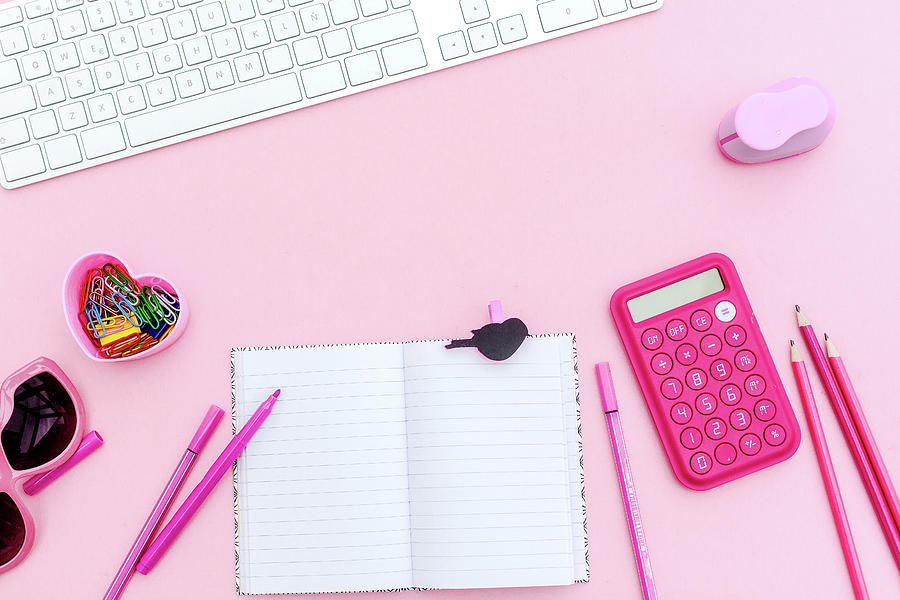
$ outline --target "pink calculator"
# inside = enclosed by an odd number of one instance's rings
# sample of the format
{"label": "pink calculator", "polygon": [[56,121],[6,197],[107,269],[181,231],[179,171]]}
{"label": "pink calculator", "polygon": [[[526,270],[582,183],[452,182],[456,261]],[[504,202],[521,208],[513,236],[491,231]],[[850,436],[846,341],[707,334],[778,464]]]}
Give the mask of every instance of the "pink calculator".
{"label": "pink calculator", "polygon": [[801,441],[799,427],[736,270],[730,258],[718,253],[707,255],[618,289],[611,299],[611,312],[675,475],[687,487],[698,490],[709,489],[791,457]]}

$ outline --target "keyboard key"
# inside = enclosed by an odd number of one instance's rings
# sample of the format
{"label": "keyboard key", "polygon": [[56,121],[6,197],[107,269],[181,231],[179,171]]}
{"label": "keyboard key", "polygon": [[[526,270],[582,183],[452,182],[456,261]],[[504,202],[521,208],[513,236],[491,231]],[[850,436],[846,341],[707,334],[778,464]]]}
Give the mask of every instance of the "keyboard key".
{"label": "keyboard key", "polygon": [[725,334],[725,340],[728,345],[735,347],[741,346],[746,340],[746,332],[740,325],[732,325],[727,328]]}
{"label": "keyboard key", "polygon": [[176,83],[179,95],[183,98],[189,98],[195,96],[204,92],[205,90],[201,73],[198,69],[194,69],[176,74]]}
{"label": "keyboard key", "polygon": [[120,112],[124,115],[132,114],[146,108],[146,104],[142,87],[139,85],[121,89],[116,94],[120,109]]}
{"label": "keyboard key", "polygon": [[304,89],[308,98],[313,98],[344,89],[346,88],[346,84],[341,67],[340,62],[335,61],[299,71],[302,80]]}
{"label": "keyboard key", "polygon": [[295,37],[300,36],[300,29],[295,14],[291,12],[287,12],[270,18],[270,25],[272,30],[272,34],[275,41],[281,41]]}
{"label": "keyboard key", "polygon": [[88,100],[88,110],[90,114],[91,121],[96,123],[108,120],[117,116],[114,100],[112,94],[103,94],[98,96],[93,97]]}
{"label": "keyboard key", "polygon": [[340,25],[358,19],[359,15],[356,7],[355,0],[330,0],[329,7],[334,25]]}
{"label": "keyboard key", "polygon": [[28,129],[24,117],[0,123],[0,149],[6,149],[29,141]]}
{"label": "keyboard key", "polygon": [[214,50],[217,57],[223,57],[239,53],[241,49],[240,43],[235,29],[229,29],[216,32],[211,36]]}
{"label": "keyboard key", "polygon": [[501,40],[503,44],[508,44],[523,40],[527,38],[527,33],[524,20],[521,14],[519,14],[498,20],[497,25]]}
{"label": "keyboard key", "polygon": [[708,379],[705,371],[698,369],[691,369],[687,374],[685,378],[687,385],[693,390],[699,390],[706,386]]}
{"label": "keyboard key", "polygon": [[157,15],[174,9],[175,5],[174,0],[147,0],[147,9],[150,15]]}
{"label": "keyboard key", "polygon": [[[25,4],[25,10],[27,17],[32,19],[52,13],[53,9],[50,0],[34,0]],[[0,21],[2,21],[2,17],[0,17]]]}
{"label": "keyboard key", "polygon": [[714,454],[716,461],[723,465],[727,466],[734,462],[737,456],[736,450],[732,444],[725,442],[723,442],[716,447]]}
{"label": "keyboard key", "polygon": [[719,381],[723,381],[729,378],[732,373],[732,368],[730,363],[723,359],[717,359],[710,365],[710,372],[713,377],[714,378]]}
{"label": "keyboard key", "polygon": [[664,375],[669,373],[673,367],[673,362],[670,356],[664,353],[657,353],[651,360],[651,368],[653,372],[659,375]]}
{"label": "keyboard key", "polygon": [[693,450],[699,447],[702,441],[702,435],[699,430],[693,427],[685,428],[680,435],[681,444],[687,449]]}
{"label": "keyboard key", "polygon": [[362,13],[365,16],[371,16],[385,12],[389,9],[388,8],[386,0],[359,0]]}
{"label": "keyboard key", "polygon": [[[34,85],[39,99],[42,106],[48,106],[65,100],[65,95],[61,79],[57,77],[39,81]],[[0,101],[0,107],[2,107],[2,101]]]}
{"label": "keyboard key", "polygon": [[710,313],[705,310],[700,309],[693,312],[690,319],[690,323],[694,330],[701,332],[708,330],[712,324],[712,319]]}
{"label": "keyboard key", "polygon": [[717,440],[723,438],[727,432],[727,428],[725,423],[722,419],[715,417],[706,422],[705,429],[706,434],[710,439]]}
{"label": "keyboard key", "polygon": [[663,342],[662,332],[655,328],[646,329],[642,334],[642,345],[649,350],[655,350],[662,346]]}
{"label": "keyboard key", "polygon": [[745,391],[750,395],[755,397],[760,396],[766,391],[766,382],[760,375],[751,375],[745,380],[744,385]]}
{"label": "keyboard key", "polygon": [[175,101],[176,97],[172,81],[168,76],[150,81],[146,84],[147,96],[149,102],[151,106],[158,106]]}
{"label": "keyboard key", "polygon": [[696,349],[690,344],[686,343],[680,345],[677,349],[675,353],[676,358],[680,364],[687,366],[692,364],[697,360],[698,354]]}
{"label": "keyboard key", "polygon": [[345,58],[345,64],[349,81],[352,86],[360,85],[381,79],[383,75],[378,57],[377,52],[373,51],[369,51],[362,54]]}
{"label": "keyboard key", "polygon": [[74,43],[69,43],[51,48],[50,53],[54,69],[58,72],[74,68],[80,65],[76,49]]}
{"label": "keyboard key", "polygon": [[606,17],[621,13],[627,10],[627,5],[626,0],[599,0],[600,8],[602,15]]}
{"label": "keyboard key", "polygon": [[52,109],[40,112],[31,114],[29,120],[31,127],[32,133],[36,139],[40,139],[46,137],[57,134],[59,130],[54,111]]}
{"label": "keyboard key", "polygon": [[260,15],[267,15],[284,9],[285,7],[283,0],[256,0]]}
{"label": "keyboard key", "polygon": [[732,406],[736,404],[740,401],[742,393],[740,388],[734,384],[725,384],[720,391],[720,400],[727,405]]}
{"label": "keyboard key", "polygon": [[317,37],[309,37],[294,42],[292,45],[298,66],[309,64],[317,61],[323,58]]}
{"label": "keyboard key", "polygon": [[201,30],[208,31],[226,25],[226,21],[222,7],[219,2],[214,2],[197,8],[197,17]]}
{"label": "keyboard key", "polygon": [[169,45],[153,50],[153,57],[156,68],[158,74],[163,74],[182,68],[182,63],[178,47],[178,45]]}
{"label": "keyboard key", "polygon": [[269,44],[270,40],[267,28],[264,19],[241,25],[241,35],[244,41],[245,48],[249,50]]}
{"label": "keyboard key", "polygon": [[461,0],[460,5],[464,21],[467,25],[490,17],[490,12],[486,0]]}
{"label": "keyboard key", "polygon": [[322,42],[327,56],[332,57],[337,56],[351,52],[352,48],[347,30],[343,28],[334,30],[322,34]]}
{"label": "keyboard key", "polygon": [[104,35],[97,35],[84,38],[79,41],[79,45],[83,59],[85,64],[89,64],[110,58]]}
{"label": "keyboard key", "polygon": [[[10,60],[0,61],[0,89],[22,82],[22,77],[19,70],[17,62],[14,58]],[[30,55],[23,57],[23,67],[27,69],[28,57],[34,55]]]}
{"label": "keyboard key", "polygon": [[6,56],[14,55],[25,51],[29,48],[26,37],[24,27],[17,27],[4,31],[0,31],[0,48]]}
{"label": "keyboard key", "polygon": [[175,40],[195,34],[197,31],[192,12],[189,10],[184,10],[167,16],[166,20],[169,27],[169,31],[172,39]]}
{"label": "keyboard key", "polygon": [[740,408],[733,411],[729,417],[729,421],[733,429],[740,431],[747,429],[751,423],[751,415],[744,409]]}
{"label": "keyboard key", "polygon": [[477,53],[497,47],[498,43],[493,24],[488,22],[471,28],[468,31],[469,38],[472,46],[473,52]]}
{"label": "keyboard key", "polygon": [[701,351],[707,356],[715,356],[721,351],[722,343],[718,337],[712,334],[707,334],[701,339],[700,346]]}
{"label": "keyboard key", "polygon": [[272,74],[287,70],[293,67],[290,51],[287,45],[278,45],[264,50],[263,55],[267,71]]}
{"label": "keyboard key", "polygon": [[300,9],[299,13],[305,33],[309,33],[330,27],[324,4],[316,4],[312,6]]}
{"label": "keyboard key", "polygon": [[735,355],[734,362],[738,369],[744,372],[748,372],[754,369],[757,361],[755,355],[749,350],[741,350]]}
{"label": "keyboard key", "polygon": [[678,398],[683,393],[683,385],[679,379],[675,378],[668,378],[661,383],[661,391],[664,397],[671,400]]}
{"label": "keyboard key", "polygon": [[92,31],[97,31],[109,28],[116,24],[111,2],[93,2],[87,10],[87,15],[89,24]]}
{"label": "keyboard key", "polygon": [[162,19],[157,18],[138,23],[138,32],[141,42],[141,46],[148,47],[161,44],[168,40]]}
{"label": "keyboard key", "polygon": [[109,33],[109,39],[113,54],[118,56],[138,49],[138,44],[135,32],[133,27],[129,26],[121,29],[114,30]]}
{"label": "keyboard key", "polygon": [[193,39],[182,42],[182,49],[187,65],[194,65],[211,60],[212,56],[207,38],[201,36]]}
{"label": "keyboard key", "polygon": [[283,75],[238,87],[221,93],[210,95],[127,119],[125,125],[132,146],[138,146],[241,118],[301,101],[300,87],[295,74],[288,73]]}
{"label": "keyboard key", "polygon": [[60,11],[78,6],[83,5],[83,0],[56,0],[56,6]]}
{"label": "keyboard key", "polygon": [[56,18],[59,29],[61,39],[70,39],[86,33],[87,29],[84,20],[82,11],[73,11],[63,14]]}
{"label": "keyboard key", "polygon": [[239,57],[234,59],[235,70],[239,81],[243,82],[262,77],[264,74],[260,57],[258,53],[254,53]]}
{"label": "keyboard key", "polygon": [[673,406],[670,412],[671,419],[679,424],[684,424],[690,421],[693,411],[688,404],[680,402]]}
{"label": "keyboard key", "polygon": [[8,181],[12,182],[42,173],[46,170],[41,151],[38,145],[33,145],[19,149],[0,154],[0,164]]}
{"label": "keyboard key", "polygon": [[13,6],[8,8],[0,9],[0,27],[4,27],[10,25],[23,21],[23,16],[20,7],[16,6]]}
{"label": "keyboard key", "polygon": [[708,454],[704,452],[698,452],[691,457],[690,462],[691,469],[696,473],[702,475],[710,471],[712,467],[712,462]]}
{"label": "keyboard key", "polygon": [[754,407],[754,413],[757,418],[762,421],[770,421],[776,415],[776,409],[771,400],[763,399],[758,401]]}
{"label": "keyboard key", "polygon": [[410,5],[411,1],[412,0],[391,0],[392,7],[396,9],[406,7]]}
{"label": "keyboard key", "polygon": [[86,126],[88,122],[84,106],[82,102],[76,102],[61,106],[59,109],[59,118],[61,126],[64,131],[69,131],[81,127]]}
{"label": "keyboard key", "polygon": [[44,146],[44,149],[47,155],[47,162],[51,169],[57,169],[76,164],[82,161],[82,158],[77,139],[75,135],[68,135],[48,141]]}
{"label": "keyboard key", "polygon": [[760,451],[761,445],[759,437],[751,432],[741,437],[740,444],[741,451],[746,455],[751,456],[755,455]]}
{"label": "keyboard key", "polygon": [[666,327],[666,332],[669,338],[674,341],[679,341],[685,338],[688,332],[686,324],[681,319],[674,319],[669,321]]}
{"label": "keyboard key", "polygon": [[35,102],[34,94],[30,86],[24,86],[6,91],[0,91],[0,119],[4,119],[30,110],[34,110],[37,106]]}
{"label": "keyboard key", "polygon": [[251,0],[225,0],[225,2],[230,22],[235,23],[250,19],[256,16]]}
{"label": "keyboard key", "polygon": [[87,68],[69,73],[65,76],[66,86],[70,98],[78,98],[93,93],[95,90],[91,73]]}
{"label": "keyboard key", "polygon": [[126,23],[143,18],[145,14],[141,0],[116,0],[116,9],[121,23]]}
{"label": "keyboard key", "polygon": [[418,29],[412,10],[406,10],[351,26],[351,30],[357,49],[364,49],[408,36],[418,34]]}
{"label": "keyboard key", "polygon": [[153,72],[149,56],[146,52],[124,58],[123,63],[127,77],[130,82],[136,82],[151,77]]}
{"label": "keyboard key", "polygon": [[424,67],[427,65],[427,61],[421,39],[416,38],[411,40],[384,47],[381,51],[385,66],[385,70],[388,75],[396,75]]}
{"label": "keyboard key", "polygon": [[205,67],[204,69],[209,89],[214,90],[220,89],[234,84],[234,79],[230,63],[226,61],[214,63]]}
{"label": "keyboard key", "polygon": [[717,304],[714,310],[714,314],[719,321],[726,322],[730,322],[736,317],[737,313],[735,305],[731,302],[724,299]]}
{"label": "keyboard key", "polygon": [[464,33],[461,31],[456,31],[451,33],[439,36],[438,40],[443,59],[447,61],[464,56],[468,54],[468,48]]}
{"label": "keyboard key", "polygon": [[707,415],[712,414],[715,410],[718,403],[715,397],[708,393],[703,393],[698,396],[695,402],[695,407],[700,414]]}
{"label": "keyboard key", "polygon": [[33,22],[28,25],[28,32],[33,47],[38,48],[54,43],[58,40],[54,22],[50,19],[44,19],[42,20]]}
{"label": "keyboard key", "polygon": [[773,446],[780,446],[786,440],[786,434],[784,428],[777,424],[772,424],[765,429],[764,436],[765,441]]}
{"label": "keyboard key", "polygon": [[85,155],[87,159],[92,159],[107,155],[124,150],[126,146],[123,134],[119,123],[115,122],[86,130],[81,133],[81,137]]}
{"label": "keyboard key", "polygon": [[599,18],[594,0],[551,0],[537,5],[537,8],[543,31],[547,33],[587,22]]}
{"label": "keyboard key", "polygon": [[636,9],[655,4],[657,0],[630,0],[632,7]]}

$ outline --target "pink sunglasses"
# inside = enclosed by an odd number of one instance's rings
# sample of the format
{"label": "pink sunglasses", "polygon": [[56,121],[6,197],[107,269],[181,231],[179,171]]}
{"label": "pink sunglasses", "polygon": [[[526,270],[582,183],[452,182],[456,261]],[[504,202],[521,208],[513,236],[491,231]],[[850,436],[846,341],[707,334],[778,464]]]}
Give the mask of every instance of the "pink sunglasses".
{"label": "pink sunglasses", "polygon": [[81,399],[72,383],[56,363],[41,356],[8,377],[0,387],[0,442],[2,449],[0,456],[0,573],[10,569],[23,560],[33,546],[35,534],[33,518],[25,508],[17,489],[18,482],[61,466],[76,452],[82,439],[84,423],[84,409]]}

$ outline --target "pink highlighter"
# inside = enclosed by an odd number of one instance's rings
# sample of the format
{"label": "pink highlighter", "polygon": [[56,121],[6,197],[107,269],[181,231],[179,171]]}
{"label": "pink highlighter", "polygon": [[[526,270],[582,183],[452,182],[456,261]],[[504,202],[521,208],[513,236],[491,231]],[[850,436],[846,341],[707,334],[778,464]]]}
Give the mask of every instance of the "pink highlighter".
{"label": "pink highlighter", "polygon": [[717,136],[718,147],[726,157],[736,162],[748,164],[763,163],[799,155],[813,149],[822,143],[833,128],[836,111],[834,101],[823,85],[809,78],[796,77],[783,80],[751,96],[729,111],[718,127]]}

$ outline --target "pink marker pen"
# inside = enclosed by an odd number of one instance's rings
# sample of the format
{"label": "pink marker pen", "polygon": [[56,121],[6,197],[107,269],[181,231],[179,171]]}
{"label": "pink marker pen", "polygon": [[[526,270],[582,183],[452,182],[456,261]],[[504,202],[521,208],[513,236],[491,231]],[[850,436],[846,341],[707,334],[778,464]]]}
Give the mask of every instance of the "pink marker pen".
{"label": "pink marker pen", "polygon": [[609,363],[603,362],[595,364],[600,390],[602,407],[606,415],[613,453],[615,459],[625,512],[628,520],[635,560],[638,570],[644,600],[654,600],[658,598],[653,577],[650,560],[629,461],[626,450],[623,433],[618,412],[617,400],[613,385]]}
{"label": "pink marker pen", "polygon": [[136,565],[156,528],[163,518],[171,503],[190,471],[198,455],[223,415],[223,410],[214,405],[209,408],[198,429],[193,437],[141,530],[102,600],[116,600],[121,594],[123,589],[134,572]]}

